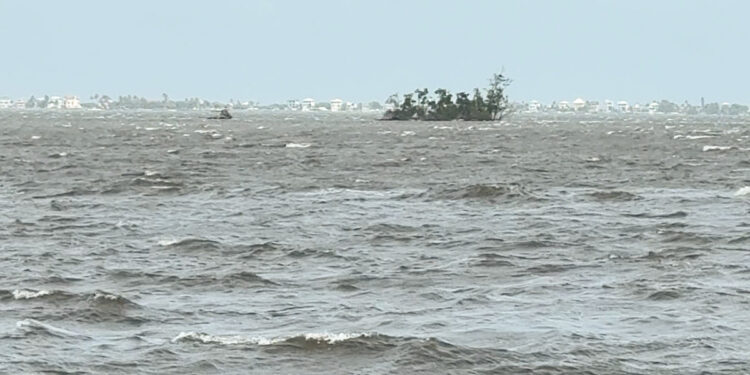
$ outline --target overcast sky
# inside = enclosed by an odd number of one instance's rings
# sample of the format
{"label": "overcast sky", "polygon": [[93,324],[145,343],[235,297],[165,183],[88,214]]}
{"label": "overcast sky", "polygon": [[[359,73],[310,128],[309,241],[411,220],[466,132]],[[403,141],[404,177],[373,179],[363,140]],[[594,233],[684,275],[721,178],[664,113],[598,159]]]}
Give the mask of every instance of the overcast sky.
{"label": "overcast sky", "polygon": [[91,0],[45,1],[0,0],[0,96],[21,97],[48,94],[75,94],[86,99],[95,93],[113,96],[132,94],[157,99],[163,92],[176,99],[196,96],[216,100],[243,99],[268,103],[312,97],[322,101],[337,97],[352,101],[384,100],[390,93],[442,87],[457,91],[486,86],[488,77],[502,69],[514,81],[508,92],[512,101],[536,99],[545,102],[576,99],[648,101],[663,98],[678,102],[725,101],[750,104],[750,52],[748,48],[750,1],[637,0],[633,1],[543,1],[339,0],[259,1],[243,0],[160,1],[142,0],[112,1]]}

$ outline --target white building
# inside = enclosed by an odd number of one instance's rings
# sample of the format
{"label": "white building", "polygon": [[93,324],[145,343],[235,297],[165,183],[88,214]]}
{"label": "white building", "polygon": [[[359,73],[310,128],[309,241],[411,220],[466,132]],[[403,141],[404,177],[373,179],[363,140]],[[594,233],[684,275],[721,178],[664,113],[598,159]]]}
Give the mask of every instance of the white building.
{"label": "white building", "polygon": [[560,101],[558,104],[558,110],[563,111],[567,111],[571,109],[570,105],[568,101]]}
{"label": "white building", "polygon": [[331,112],[337,112],[342,110],[343,102],[341,99],[334,99],[330,101],[330,108]]}
{"label": "white building", "polygon": [[658,104],[655,100],[648,105],[648,112],[652,114],[657,112],[659,108],[659,102]]}
{"label": "white building", "polygon": [[82,107],[79,98],[76,96],[65,96],[65,97],[63,101],[63,108],[68,109],[81,109]]}
{"label": "white building", "polygon": [[604,105],[604,111],[609,113],[610,112],[614,112],[615,110],[615,106],[613,101],[611,100],[605,100]]}
{"label": "white building", "polygon": [[13,108],[18,109],[25,109],[26,107],[26,100],[22,99],[19,99],[13,102]]}
{"label": "white building", "polygon": [[301,104],[299,101],[295,100],[290,100],[287,102],[287,106],[289,110],[291,110],[296,111],[301,109]]}
{"label": "white building", "polygon": [[302,100],[301,109],[304,111],[310,111],[315,109],[315,100],[311,98],[306,98]]}
{"label": "white building", "polygon": [[573,109],[578,112],[578,111],[582,111],[586,105],[586,101],[579,97],[580,98],[575,99],[572,104],[573,104]]}
{"label": "white building", "polygon": [[537,101],[535,100],[533,100],[529,102],[527,106],[527,111],[530,113],[535,113],[539,112],[541,108],[541,104]]}
{"label": "white building", "polygon": [[0,98],[0,109],[6,109],[11,108],[12,104],[11,100],[7,98]]}
{"label": "white building", "polygon": [[628,112],[630,109],[629,105],[627,101],[619,101],[617,105],[618,110],[621,112]]}

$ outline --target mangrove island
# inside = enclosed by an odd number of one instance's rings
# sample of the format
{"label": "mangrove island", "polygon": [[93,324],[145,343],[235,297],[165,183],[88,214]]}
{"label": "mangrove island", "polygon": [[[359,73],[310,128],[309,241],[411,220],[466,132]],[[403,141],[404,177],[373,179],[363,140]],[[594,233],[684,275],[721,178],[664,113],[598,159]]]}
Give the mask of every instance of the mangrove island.
{"label": "mangrove island", "polygon": [[508,99],[503,90],[510,84],[510,80],[502,74],[494,74],[490,81],[489,87],[483,92],[475,87],[472,98],[467,92],[460,92],[455,95],[455,102],[452,95],[447,89],[438,89],[434,91],[434,96],[430,95],[429,89],[416,90],[412,93],[404,95],[403,100],[400,102],[398,93],[393,95],[387,99],[386,103],[394,108],[387,110],[382,119],[387,120],[415,120],[438,121],[464,120],[469,121],[495,121],[501,119],[508,108]]}

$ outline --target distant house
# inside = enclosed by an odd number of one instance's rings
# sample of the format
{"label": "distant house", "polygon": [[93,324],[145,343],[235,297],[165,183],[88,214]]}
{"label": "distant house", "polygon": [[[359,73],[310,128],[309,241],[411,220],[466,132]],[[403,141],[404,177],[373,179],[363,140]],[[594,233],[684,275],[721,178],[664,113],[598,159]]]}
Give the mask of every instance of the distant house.
{"label": "distant house", "polygon": [[530,101],[527,106],[527,111],[530,113],[535,113],[539,112],[541,108],[541,104],[537,101],[535,100]]}
{"label": "distant house", "polygon": [[659,108],[659,103],[655,101],[652,101],[648,106],[648,112],[652,114],[657,112]]}
{"label": "distant house", "polygon": [[560,101],[558,104],[558,110],[563,111],[569,111],[571,107],[568,101]]}
{"label": "distant house", "polygon": [[296,111],[301,109],[301,104],[299,101],[295,100],[290,100],[287,102],[287,106],[289,110],[291,110]]}
{"label": "distant house", "polygon": [[11,108],[12,104],[11,100],[8,98],[0,98],[0,109],[6,109]]}
{"label": "distant house", "polygon": [[13,108],[18,109],[25,109],[26,107],[26,100],[24,99],[20,99],[13,102]]}
{"label": "distant house", "polygon": [[310,111],[315,109],[315,100],[311,98],[306,98],[302,100],[301,109],[304,111]]}
{"label": "distant house", "polygon": [[615,110],[615,106],[613,101],[609,100],[605,100],[604,105],[604,111],[609,113],[610,112],[614,112]]}
{"label": "distant house", "polygon": [[63,102],[63,108],[68,109],[81,109],[82,107],[79,98],[76,96],[65,96]]}
{"label": "distant house", "polygon": [[620,112],[628,112],[630,109],[629,105],[627,101],[620,101],[617,103],[617,107]]}
{"label": "distant house", "polygon": [[600,108],[600,105],[598,101],[586,101],[586,104],[584,110],[594,113],[599,112]]}
{"label": "distant house", "polygon": [[573,106],[574,111],[578,112],[583,110],[584,109],[586,105],[586,101],[579,97],[580,98],[575,99],[572,104]]}
{"label": "distant house", "polygon": [[341,111],[342,110],[343,102],[341,99],[334,99],[330,101],[330,111],[335,112]]}

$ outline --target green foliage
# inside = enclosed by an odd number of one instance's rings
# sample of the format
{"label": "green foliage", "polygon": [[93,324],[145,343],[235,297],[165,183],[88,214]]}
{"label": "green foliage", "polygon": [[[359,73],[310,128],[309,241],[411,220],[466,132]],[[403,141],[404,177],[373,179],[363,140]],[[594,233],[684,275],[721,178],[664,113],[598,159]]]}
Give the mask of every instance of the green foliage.
{"label": "green foliage", "polygon": [[414,120],[447,121],[459,119],[470,121],[483,121],[500,120],[508,108],[508,101],[505,90],[511,81],[501,74],[495,74],[490,80],[490,84],[484,95],[480,89],[474,89],[472,98],[467,92],[460,92],[455,95],[455,102],[452,94],[448,90],[440,88],[434,91],[434,96],[430,96],[429,89],[416,89],[413,94],[405,94],[402,102],[397,93],[386,99],[386,104],[393,108],[385,112],[384,120]]}
{"label": "green foliage", "polygon": [[680,111],[680,109],[678,105],[674,103],[670,102],[666,100],[661,100],[658,105],[658,111],[664,113],[676,113]]}
{"label": "green foliage", "polygon": [[709,103],[704,106],[703,111],[704,113],[709,114],[718,114],[720,110],[719,105],[718,103]]}

